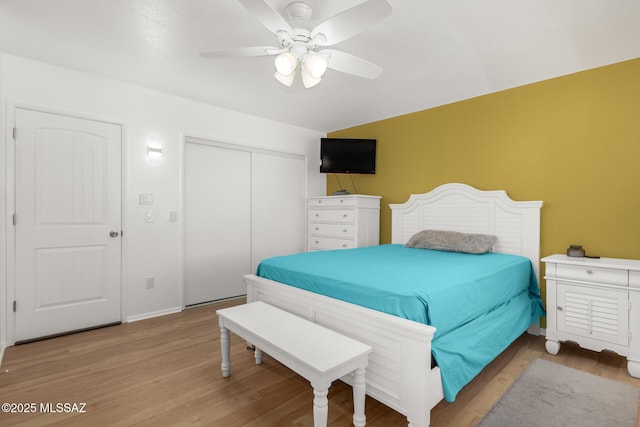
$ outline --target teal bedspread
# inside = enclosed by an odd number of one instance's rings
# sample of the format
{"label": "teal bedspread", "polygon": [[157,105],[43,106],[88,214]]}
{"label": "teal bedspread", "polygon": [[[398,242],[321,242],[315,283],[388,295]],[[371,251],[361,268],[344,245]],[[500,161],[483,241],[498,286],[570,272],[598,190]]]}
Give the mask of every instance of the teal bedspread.
{"label": "teal bedspread", "polygon": [[257,275],[265,278],[404,318],[434,326],[436,331],[432,344],[432,353],[440,368],[446,401],[453,402],[460,389],[475,377],[480,371],[533,323],[545,314],[536,277],[529,259],[520,256],[492,253],[479,255],[410,248],[393,244],[344,250],[311,252],[266,259],[258,265]]}

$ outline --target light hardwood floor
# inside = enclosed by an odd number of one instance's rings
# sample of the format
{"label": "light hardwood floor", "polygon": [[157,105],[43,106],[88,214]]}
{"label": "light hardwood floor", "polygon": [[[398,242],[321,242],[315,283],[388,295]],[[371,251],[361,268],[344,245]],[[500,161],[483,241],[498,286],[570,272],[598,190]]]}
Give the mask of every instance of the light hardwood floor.
{"label": "light hardwood floor", "polygon": [[[243,302],[238,300],[188,310],[182,313],[80,333],[8,348],[5,353],[0,380],[0,403],[37,404],[37,413],[13,414],[0,413],[0,425],[43,426],[225,426],[312,426],[312,389],[306,381],[265,354],[263,365],[256,366],[251,352],[246,350],[244,341],[232,335],[232,376],[224,379],[220,370],[219,332],[215,309]],[[462,390],[454,403],[441,402],[432,410],[432,426],[474,426],[533,358],[542,358],[637,386],[640,382],[626,374],[626,359],[609,352],[594,353],[570,344],[564,345],[557,357],[545,353],[543,338],[524,334]],[[329,425],[334,426],[350,426],[352,413],[351,388],[338,380],[329,391]],[[367,425],[374,427],[406,426],[406,418],[367,396],[366,407]],[[85,413],[41,413],[39,404],[86,403]]]}

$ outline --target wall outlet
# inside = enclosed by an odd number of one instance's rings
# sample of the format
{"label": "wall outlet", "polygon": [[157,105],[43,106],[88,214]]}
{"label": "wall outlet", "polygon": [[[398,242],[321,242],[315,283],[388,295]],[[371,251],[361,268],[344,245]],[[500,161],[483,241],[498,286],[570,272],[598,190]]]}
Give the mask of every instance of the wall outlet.
{"label": "wall outlet", "polygon": [[154,221],[154,211],[152,210],[147,210],[145,213],[145,222],[149,223],[153,223]]}
{"label": "wall outlet", "polygon": [[154,289],[155,287],[155,278],[153,277],[149,277],[145,278],[145,288],[148,289]]}

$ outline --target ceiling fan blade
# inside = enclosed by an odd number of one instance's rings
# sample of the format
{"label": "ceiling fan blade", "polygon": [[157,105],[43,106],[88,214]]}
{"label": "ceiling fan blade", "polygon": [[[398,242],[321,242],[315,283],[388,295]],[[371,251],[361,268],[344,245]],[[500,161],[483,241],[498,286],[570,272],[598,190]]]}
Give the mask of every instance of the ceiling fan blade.
{"label": "ceiling fan blade", "polygon": [[328,68],[345,73],[369,79],[375,79],[382,73],[383,69],[377,65],[358,57],[345,52],[331,49],[325,49],[317,52],[322,55],[329,55],[328,64]]}
{"label": "ceiling fan blade", "polygon": [[279,54],[287,49],[285,49],[274,47],[247,47],[243,48],[220,50],[200,53],[200,56],[207,58],[228,58],[247,57],[266,56]]}
{"label": "ceiling fan blade", "polygon": [[325,40],[319,40],[319,45],[326,46],[337,44],[353,36],[385,18],[393,12],[391,4],[386,0],[371,0],[346,10],[330,18],[316,26],[310,34],[313,39],[319,32],[325,36]]}
{"label": "ceiling fan blade", "polygon": [[287,21],[267,3],[263,0],[239,0],[240,3],[253,15],[260,21],[262,25],[275,34],[279,31],[285,31],[293,35],[293,30]]}

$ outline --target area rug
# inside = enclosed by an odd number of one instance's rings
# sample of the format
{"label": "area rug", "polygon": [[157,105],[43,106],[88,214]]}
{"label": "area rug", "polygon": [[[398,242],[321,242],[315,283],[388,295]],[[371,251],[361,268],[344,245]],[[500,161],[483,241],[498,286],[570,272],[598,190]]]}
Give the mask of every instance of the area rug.
{"label": "area rug", "polygon": [[589,426],[600,427],[637,427],[638,404],[640,400],[640,388],[601,377],[541,359],[534,359],[524,370],[520,376],[479,423],[477,427],[568,427],[572,426],[581,427]]}

